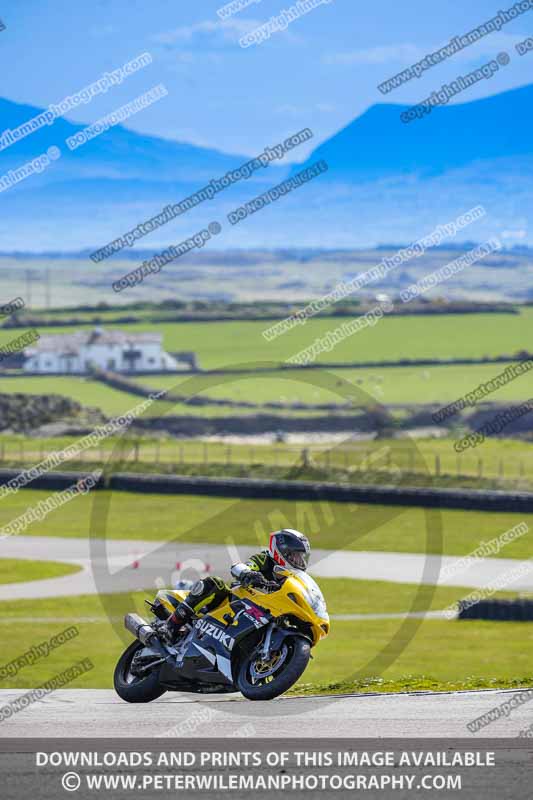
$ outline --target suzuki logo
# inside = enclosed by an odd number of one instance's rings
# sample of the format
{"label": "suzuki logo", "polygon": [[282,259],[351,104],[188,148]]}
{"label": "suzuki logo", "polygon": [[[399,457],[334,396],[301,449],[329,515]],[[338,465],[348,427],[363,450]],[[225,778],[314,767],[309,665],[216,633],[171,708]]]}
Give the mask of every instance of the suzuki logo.
{"label": "suzuki logo", "polygon": [[225,646],[227,650],[231,651],[236,641],[222,629],[218,627],[206,620],[200,620],[197,626],[198,630],[203,634],[209,636],[214,639],[221,642]]}
{"label": "suzuki logo", "polygon": [[252,605],[246,604],[246,610],[249,616],[250,616],[255,620],[263,623],[268,621],[265,615],[265,612],[256,606]]}

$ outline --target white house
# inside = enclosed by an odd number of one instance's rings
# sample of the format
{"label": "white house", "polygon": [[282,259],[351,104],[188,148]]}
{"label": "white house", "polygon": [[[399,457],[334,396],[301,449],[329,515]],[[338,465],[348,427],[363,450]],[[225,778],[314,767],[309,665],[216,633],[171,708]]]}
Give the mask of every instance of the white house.
{"label": "white house", "polygon": [[43,373],[87,374],[94,367],[121,373],[130,373],[187,370],[191,365],[184,360],[179,360],[162,349],[162,335],[155,333],[127,333],[117,330],[105,330],[99,327],[93,330],[54,335],[42,335],[39,340],[25,350],[26,359],[23,368],[26,372]]}

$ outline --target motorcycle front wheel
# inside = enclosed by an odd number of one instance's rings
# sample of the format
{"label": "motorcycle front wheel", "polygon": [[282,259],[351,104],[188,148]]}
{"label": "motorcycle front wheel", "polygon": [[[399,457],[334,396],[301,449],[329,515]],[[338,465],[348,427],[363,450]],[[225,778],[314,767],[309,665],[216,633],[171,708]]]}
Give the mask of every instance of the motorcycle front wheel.
{"label": "motorcycle front wheel", "polygon": [[166,690],[159,685],[159,668],[144,677],[138,677],[131,672],[132,661],[136,653],[144,647],[142,643],[136,640],[129,645],[120,658],[116,666],[114,674],[114,688],[121,699],[131,703],[141,703],[150,702],[164,694]]}
{"label": "motorcycle front wheel", "polygon": [[279,650],[272,652],[266,662],[261,655],[259,646],[251,653],[246,655],[239,667],[237,679],[237,687],[244,697],[251,700],[270,700],[286,692],[299,678],[303,673],[310,659],[310,642],[299,636],[284,638]]}

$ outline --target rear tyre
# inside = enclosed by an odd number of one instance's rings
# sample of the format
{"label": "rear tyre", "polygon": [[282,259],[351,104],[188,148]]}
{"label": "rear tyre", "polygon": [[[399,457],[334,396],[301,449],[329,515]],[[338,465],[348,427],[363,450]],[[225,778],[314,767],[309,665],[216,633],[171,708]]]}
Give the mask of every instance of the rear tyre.
{"label": "rear tyre", "polygon": [[300,677],[306,668],[310,658],[310,642],[299,636],[284,639],[280,648],[268,664],[264,663],[259,654],[259,647],[250,654],[246,655],[239,668],[237,679],[237,688],[248,700],[270,700],[286,692]]}
{"label": "rear tyre", "polygon": [[145,646],[141,642],[136,640],[129,645],[120,658],[116,666],[114,674],[114,688],[121,699],[131,703],[146,703],[156,699],[166,692],[160,685],[159,680],[159,667],[144,677],[138,677],[132,674],[131,666],[134,655]]}

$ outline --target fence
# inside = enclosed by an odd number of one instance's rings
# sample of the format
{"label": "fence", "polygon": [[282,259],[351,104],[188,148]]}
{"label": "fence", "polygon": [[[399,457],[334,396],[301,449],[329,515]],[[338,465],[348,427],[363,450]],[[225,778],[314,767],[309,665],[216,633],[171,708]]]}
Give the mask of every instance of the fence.
{"label": "fence", "polygon": [[[134,441],[126,459],[119,458],[120,450],[112,440],[106,440],[98,447],[85,450],[73,460],[85,464],[103,464],[109,461],[149,465],[152,471],[157,465],[179,468],[185,465],[210,467],[217,465],[253,467],[261,466],[288,469],[299,466],[314,467],[327,471],[342,471],[365,474],[370,472],[391,474],[400,469],[405,473],[441,477],[508,480],[527,483],[533,481],[533,449],[527,446],[502,456],[494,446],[481,453],[456,454],[448,440],[436,449],[426,441],[418,447],[406,445],[400,441],[342,442],[336,445],[326,444],[302,445],[282,443],[227,443],[219,441],[166,439],[139,439]],[[65,439],[52,444],[42,440],[0,440],[0,465],[5,466],[35,464],[68,445],[75,444],[76,439]],[[69,461],[64,461],[65,470],[69,468]]]}

